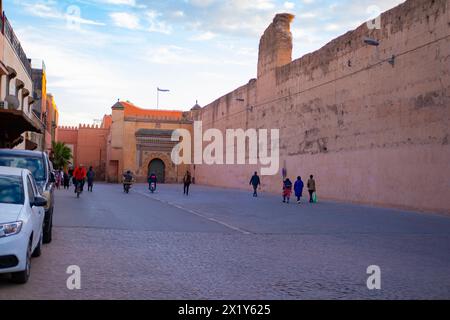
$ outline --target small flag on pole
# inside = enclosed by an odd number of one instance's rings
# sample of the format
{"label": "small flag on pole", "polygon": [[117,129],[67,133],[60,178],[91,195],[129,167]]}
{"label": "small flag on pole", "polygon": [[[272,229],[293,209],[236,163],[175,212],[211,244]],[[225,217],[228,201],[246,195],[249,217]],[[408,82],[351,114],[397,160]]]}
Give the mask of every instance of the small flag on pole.
{"label": "small flag on pole", "polygon": [[159,93],[162,92],[170,92],[170,90],[166,89],[160,89],[158,86],[157,88],[157,109],[159,109]]}

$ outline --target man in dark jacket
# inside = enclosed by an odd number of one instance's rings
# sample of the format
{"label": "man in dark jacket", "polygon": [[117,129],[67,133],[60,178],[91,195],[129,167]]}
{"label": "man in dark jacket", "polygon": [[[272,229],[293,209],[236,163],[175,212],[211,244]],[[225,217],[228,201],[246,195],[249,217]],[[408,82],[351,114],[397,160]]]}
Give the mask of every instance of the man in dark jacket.
{"label": "man in dark jacket", "polygon": [[88,171],[87,174],[88,188],[88,192],[93,192],[93,186],[95,177],[95,173],[92,166],[91,166]]}
{"label": "man in dark jacket", "polygon": [[253,197],[258,197],[257,190],[258,188],[261,184],[260,177],[259,177],[257,172],[255,172],[251,179],[249,184],[253,186],[254,192]]}
{"label": "man in dark jacket", "polygon": [[192,182],[192,178],[190,173],[191,172],[187,171],[183,179],[184,187],[184,195],[188,196],[189,194],[189,189]]}

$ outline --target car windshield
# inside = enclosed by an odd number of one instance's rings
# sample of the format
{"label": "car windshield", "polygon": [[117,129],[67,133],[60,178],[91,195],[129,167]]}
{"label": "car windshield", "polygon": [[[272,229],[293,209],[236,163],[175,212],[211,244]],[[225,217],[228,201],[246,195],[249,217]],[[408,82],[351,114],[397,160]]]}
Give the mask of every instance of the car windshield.
{"label": "car windshield", "polygon": [[44,163],[42,158],[33,157],[29,157],[5,155],[4,156],[0,155],[0,166],[13,167],[27,169],[31,172],[35,180],[39,182],[45,181],[46,173],[44,167]]}
{"label": "car windshield", "polygon": [[0,203],[13,204],[24,204],[24,193],[22,181],[22,178],[18,176],[0,176]]}

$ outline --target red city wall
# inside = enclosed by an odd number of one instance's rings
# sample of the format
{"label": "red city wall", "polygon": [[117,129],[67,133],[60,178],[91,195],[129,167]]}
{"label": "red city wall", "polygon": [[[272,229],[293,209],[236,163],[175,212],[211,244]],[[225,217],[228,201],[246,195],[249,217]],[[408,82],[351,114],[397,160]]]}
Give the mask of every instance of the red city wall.
{"label": "red city wall", "polygon": [[105,180],[106,160],[106,155],[107,137],[109,133],[109,128],[104,128],[97,126],[81,125],[77,128],[69,127],[58,127],[58,142],[62,142],[73,146],[74,164],[77,166],[81,164],[88,168],[92,166],[96,173],[97,180]]}
{"label": "red city wall", "polygon": [[[410,0],[382,15],[382,30],[370,30],[366,24],[336,39],[317,51],[291,62],[292,38],[289,27],[291,17],[287,15],[278,16],[261,39],[257,79],[206,106],[200,113],[204,129],[251,128],[280,129],[280,174],[263,178],[263,190],[281,194],[281,168],[286,168],[289,177],[294,180],[299,174],[306,180],[311,173],[316,176],[319,198],[384,206],[450,213],[449,183],[450,179],[450,2],[445,0]],[[252,171],[260,167],[217,165],[196,165],[195,172],[196,182],[218,186],[247,188]],[[377,48],[364,43],[364,37],[378,39],[380,44]]]}

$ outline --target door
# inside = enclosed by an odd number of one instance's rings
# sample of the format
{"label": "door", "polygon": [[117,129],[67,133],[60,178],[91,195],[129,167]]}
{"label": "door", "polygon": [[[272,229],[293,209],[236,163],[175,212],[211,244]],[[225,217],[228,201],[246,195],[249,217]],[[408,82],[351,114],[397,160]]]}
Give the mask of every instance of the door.
{"label": "door", "polygon": [[151,161],[149,165],[149,171],[148,173],[149,175],[153,173],[157,176],[158,182],[159,183],[164,183],[165,181],[165,166],[164,162],[160,159],[155,159]]}
{"label": "door", "polygon": [[111,160],[109,163],[108,174],[109,172],[109,182],[115,182],[117,183],[121,181],[119,178],[119,162],[116,160]]}

